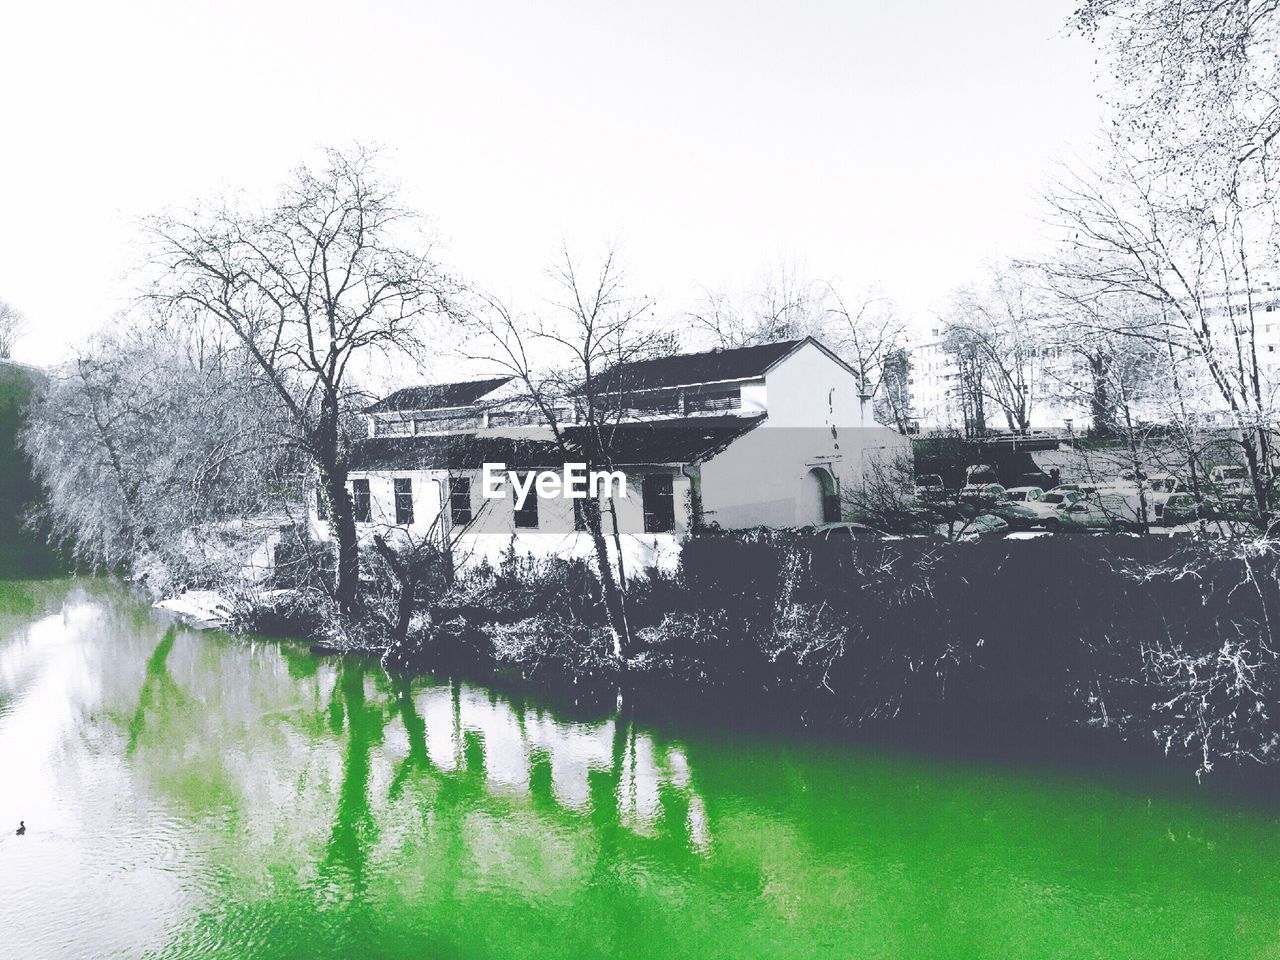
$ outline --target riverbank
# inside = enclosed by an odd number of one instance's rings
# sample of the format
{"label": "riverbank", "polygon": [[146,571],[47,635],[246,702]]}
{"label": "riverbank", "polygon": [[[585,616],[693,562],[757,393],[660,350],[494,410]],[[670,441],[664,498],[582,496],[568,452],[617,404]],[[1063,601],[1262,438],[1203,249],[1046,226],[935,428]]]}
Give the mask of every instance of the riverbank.
{"label": "riverbank", "polygon": [[20,955],[41,960],[101,956],[316,958],[435,956],[687,960],[949,957],[1234,957],[1266,954],[1280,904],[1275,851],[1280,831],[1274,808],[1233,802],[1174,777],[1023,769],[869,747],[815,733],[758,732],[734,715],[697,725],[637,695],[602,703],[384,670],[368,658],[312,656],[301,643],[187,630],[170,622],[137,592],[105,580],[0,584],[0,756],[14,758],[8,789],[0,792],[0,822],[27,821],[25,837],[0,836],[0,928]]}
{"label": "riverbank", "polygon": [[1133,757],[1161,757],[1197,774],[1270,779],[1280,733],[1273,710],[1280,684],[1273,624],[1280,624],[1280,563],[1273,547],[1256,543],[1174,542],[1133,537],[1080,537],[956,544],[915,541],[815,543],[774,535],[706,538],[687,543],[678,573],[633,579],[627,603],[636,644],[625,664],[613,657],[604,611],[591,572],[584,564],[511,557],[497,569],[479,568],[426,596],[404,643],[392,644],[374,620],[336,625],[318,607],[245,610],[241,627],[321,638],[320,649],[370,653],[397,670],[434,672],[573,691],[608,699],[620,685],[663,703],[699,702],[711,710],[744,700],[772,722],[825,730],[851,729],[889,740],[935,744],[944,735],[950,749],[995,738],[1024,755],[1061,752],[1109,750]]}

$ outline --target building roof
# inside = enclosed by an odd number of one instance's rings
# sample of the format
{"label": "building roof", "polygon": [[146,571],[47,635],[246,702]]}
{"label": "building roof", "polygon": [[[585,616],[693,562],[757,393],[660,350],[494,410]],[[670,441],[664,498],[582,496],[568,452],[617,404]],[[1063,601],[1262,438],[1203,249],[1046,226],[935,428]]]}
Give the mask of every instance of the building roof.
{"label": "building roof", "polygon": [[349,468],[354,471],[423,470],[479,470],[485,462],[506,464],[511,469],[551,468],[564,458],[558,455],[556,444],[544,432],[531,430],[528,437],[466,433],[427,435],[405,437],[376,437],[362,439],[354,443],[349,460]]}
{"label": "building roof", "polygon": [[751,346],[674,355],[616,365],[602,373],[596,381],[601,392],[624,392],[727,381],[745,380],[761,376],[771,367],[798,347],[804,340],[785,340]]}
{"label": "building roof", "polygon": [[[480,470],[485,463],[504,463],[507,469],[560,469],[567,459],[545,428],[530,428],[519,435],[475,433],[366,438],[355,442],[349,461],[350,469],[357,472],[408,470]],[[625,466],[688,464],[709,458],[764,421],[764,415],[753,417],[732,416],[625,423],[605,427],[615,464]],[[571,455],[582,446],[584,427],[574,425],[564,430]]]}
{"label": "building roof", "polygon": [[401,412],[464,407],[474,404],[488,394],[513,380],[510,376],[487,379],[410,387],[399,390],[365,409],[367,413]]}
{"label": "building roof", "polygon": [[[724,449],[735,440],[754,429],[765,420],[764,414],[755,417],[732,416],[685,418],[617,423],[605,428],[608,435],[606,440],[616,465],[623,466],[694,463],[710,458]],[[575,431],[580,433],[584,428],[576,427],[567,431],[569,444],[575,444]]]}

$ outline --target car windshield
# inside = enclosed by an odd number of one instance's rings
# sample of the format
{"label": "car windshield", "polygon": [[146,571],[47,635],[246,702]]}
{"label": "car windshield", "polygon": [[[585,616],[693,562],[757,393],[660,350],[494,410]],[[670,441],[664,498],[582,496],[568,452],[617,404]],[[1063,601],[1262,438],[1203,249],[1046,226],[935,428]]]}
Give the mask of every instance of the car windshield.
{"label": "car windshield", "polygon": [[1012,500],[1019,501],[1025,501],[1027,497],[1026,491],[1011,491],[1008,495]]}
{"label": "car windshield", "polygon": [[1231,467],[1229,468],[1221,468],[1221,475],[1224,480],[1241,480],[1245,478],[1245,470],[1241,467]]}
{"label": "car windshield", "polygon": [[927,487],[939,487],[943,485],[940,475],[932,474],[925,474],[918,477],[917,485]]}
{"label": "car windshield", "polygon": [[1058,493],[1051,493],[1044,496],[1043,502],[1055,505],[1061,504],[1067,502],[1067,498],[1064,494]]}

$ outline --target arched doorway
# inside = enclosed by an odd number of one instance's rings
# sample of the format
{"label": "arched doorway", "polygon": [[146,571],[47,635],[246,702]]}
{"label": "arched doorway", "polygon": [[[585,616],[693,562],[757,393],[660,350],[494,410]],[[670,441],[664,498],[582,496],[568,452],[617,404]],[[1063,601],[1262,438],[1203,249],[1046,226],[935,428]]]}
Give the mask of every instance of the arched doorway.
{"label": "arched doorway", "polygon": [[837,521],[841,519],[840,505],[834,480],[829,470],[824,467],[812,467],[804,478],[798,513],[798,523],[803,525]]}

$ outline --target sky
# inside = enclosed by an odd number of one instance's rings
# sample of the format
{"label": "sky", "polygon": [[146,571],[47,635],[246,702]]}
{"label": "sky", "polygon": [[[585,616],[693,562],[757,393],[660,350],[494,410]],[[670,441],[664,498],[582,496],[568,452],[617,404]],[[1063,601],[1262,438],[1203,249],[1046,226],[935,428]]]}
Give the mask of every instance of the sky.
{"label": "sky", "polygon": [[518,305],[536,297],[562,242],[586,258],[615,243],[636,292],[656,298],[658,314],[679,317],[706,289],[742,294],[782,269],[856,290],[875,286],[916,322],[999,257],[1025,255],[1044,239],[1038,195],[1059,166],[1084,152],[1101,123],[1094,48],[1062,27],[1076,0],[929,0],[598,2],[246,0],[70,2],[7,4],[0,27],[0,294],[27,315],[30,329],[14,357],[37,365],[59,362],[128,303],[137,287],[129,272],[140,256],[139,218],[234,189],[269,197],[291,169],[326,145],[376,144],[410,204],[429,216],[449,268]]}

